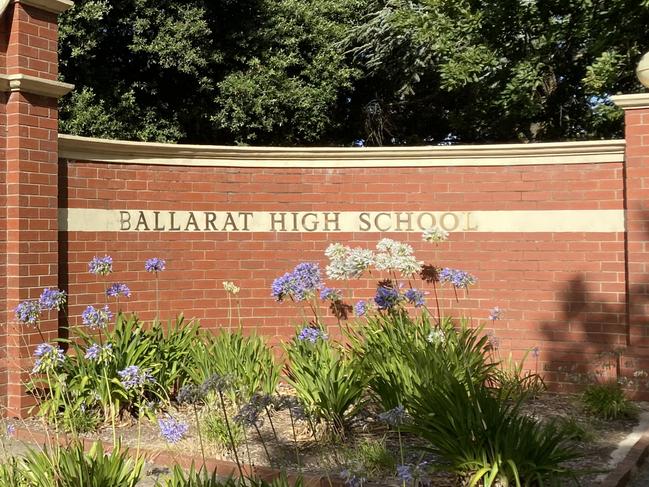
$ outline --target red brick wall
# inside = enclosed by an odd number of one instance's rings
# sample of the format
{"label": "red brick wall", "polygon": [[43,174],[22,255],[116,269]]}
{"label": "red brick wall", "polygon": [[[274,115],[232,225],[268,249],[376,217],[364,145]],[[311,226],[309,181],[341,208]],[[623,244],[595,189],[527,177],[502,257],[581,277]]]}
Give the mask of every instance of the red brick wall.
{"label": "red brick wall", "polygon": [[[509,166],[402,168],[279,169],[151,166],[58,160],[56,99],[17,91],[0,94],[0,188],[0,269],[3,330],[0,334],[0,394],[9,414],[23,414],[29,405],[23,386],[34,345],[42,340],[37,332],[15,324],[13,309],[21,300],[38,297],[44,287],[58,285],[70,292],[69,318],[72,325],[78,325],[84,307],[105,303],[104,287],[114,281],[127,282],[135,295],[121,306],[151,320],[157,313],[165,320],[181,313],[198,319],[210,330],[230,325],[229,300],[221,284],[228,279],[242,287],[238,299],[243,326],[277,340],[289,336],[303,317],[299,310],[287,303],[278,304],[269,296],[272,280],[303,261],[318,261],[325,268],[324,249],[332,242],[371,247],[383,236],[409,242],[425,262],[466,270],[476,275],[479,283],[457,301],[451,289],[441,290],[442,308],[452,314],[471,317],[473,325],[485,324],[499,337],[502,355],[540,346],[540,364],[555,387],[584,379],[585,373],[599,367],[602,357],[626,347],[618,365],[626,374],[649,369],[647,314],[649,310],[647,189],[649,184],[649,108],[627,111],[627,162]],[[374,233],[94,232],[58,231],[57,208],[210,211],[380,211],[627,210],[628,232],[454,232],[449,242],[436,246],[422,242],[420,233]],[[0,23],[0,74],[24,74],[47,80],[57,79],[56,14],[12,2]],[[114,257],[115,274],[101,282],[87,272],[88,260],[106,254]],[[373,295],[376,279],[353,282],[350,303]],[[157,279],[144,271],[144,260],[154,256],[166,259],[168,268]],[[41,323],[48,340],[63,332],[53,316]],[[492,323],[486,319],[494,305],[504,309],[503,319]],[[332,286],[346,288],[345,283],[331,282]]]}
{"label": "red brick wall", "polygon": [[629,375],[638,370],[649,370],[649,297],[649,122],[649,107],[626,109],[626,137],[627,145],[625,159],[625,196],[627,235],[628,315],[629,335],[629,346],[621,362],[622,372]]}
{"label": "red brick wall", "polygon": [[7,21],[12,22],[12,27],[8,40],[8,48],[6,52],[6,74],[22,74],[50,80],[56,80],[58,72],[57,41],[58,37],[57,20],[56,14],[33,7],[17,3],[12,8],[8,7],[6,15]]}
{"label": "red brick wall", "polygon": [[[475,274],[479,283],[456,303],[451,289],[441,291],[444,309],[473,318],[473,323],[495,328],[504,352],[540,346],[542,363],[557,374],[548,373],[552,379],[566,380],[559,367],[572,374],[585,368],[570,369],[576,361],[584,365],[602,351],[626,344],[624,233],[511,233],[453,232],[449,241],[437,247],[422,241],[420,233],[312,233],[96,232],[61,232],[61,247],[67,249],[66,281],[71,295],[69,310],[73,324],[81,322],[79,316],[87,304],[103,304],[105,285],[87,272],[87,262],[94,256],[112,255],[116,272],[107,282],[126,281],[134,295],[123,307],[150,320],[156,311],[154,278],[143,270],[144,260],[155,255],[166,259],[168,270],[160,274],[160,315],[167,319],[181,312],[200,319],[203,326],[213,329],[228,325],[228,299],[221,282],[229,279],[241,286],[240,301],[244,327],[276,338],[288,336],[302,317],[294,305],[275,302],[270,296],[271,281],[302,261],[319,261],[323,270],[327,262],[323,252],[328,244],[336,241],[353,246],[374,247],[380,238],[387,237],[411,243],[420,259],[436,265],[463,269]],[[621,163],[527,166],[335,169],[269,169],[142,166],[69,161],[60,188],[68,208],[218,211],[430,211],[623,209],[623,167]],[[376,280],[354,282],[354,300],[372,296]],[[505,310],[503,320],[492,323],[486,319],[494,305]],[[333,281],[329,285],[346,289],[345,283]]]}
{"label": "red brick wall", "polygon": [[[43,341],[37,330],[24,327],[16,322],[13,310],[19,302],[26,299],[37,298],[44,287],[56,287],[58,283],[58,157],[57,98],[30,94],[19,87],[1,95],[0,116],[2,123],[2,191],[0,198],[2,213],[0,221],[2,260],[0,264],[0,277],[3,281],[1,338],[2,350],[0,357],[0,394],[8,415],[22,415],[33,403],[24,395],[24,387],[32,362],[31,354],[35,345]],[[11,3],[2,17],[1,48],[3,54],[0,58],[3,74],[22,74],[55,81],[58,72],[56,15],[18,3]],[[41,328],[46,340],[58,337],[58,318],[50,316],[42,321]]]}

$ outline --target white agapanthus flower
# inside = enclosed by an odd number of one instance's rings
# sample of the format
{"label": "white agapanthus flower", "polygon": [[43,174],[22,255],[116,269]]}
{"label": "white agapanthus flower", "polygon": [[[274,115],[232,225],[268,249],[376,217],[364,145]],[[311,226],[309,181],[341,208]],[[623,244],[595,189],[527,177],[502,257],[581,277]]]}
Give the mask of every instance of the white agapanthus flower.
{"label": "white agapanthus flower", "polygon": [[388,238],[383,238],[385,239],[381,239],[377,244],[376,247],[379,252],[392,253],[393,248],[395,247],[397,243],[393,240]]}
{"label": "white agapanthus flower", "polygon": [[429,343],[434,344],[438,344],[442,345],[444,344],[446,340],[446,336],[443,330],[439,329],[435,329],[430,332],[426,339]]}
{"label": "white agapanthus flower", "polygon": [[383,239],[377,244],[377,248],[381,253],[376,254],[375,263],[377,270],[382,271],[395,271],[399,272],[404,276],[410,276],[420,272],[422,267],[422,262],[416,260],[413,254],[414,250],[410,245],[399,242],[389,239]]}
{"label": "white agapanthus flower", "polygon": [[422,237],[424,241],[432,243],[438,243],[443,242],[447,240],[449,236],[448,232],[442,229],[438,228],[431,228],[424,230]]}
{"label": "white agapanthus flower", "polygon": [[347,279],[347,270],[345,266],[345,261],[342,259],[336,259],[331,261],[329,265],[326,266],[325,271],[327,275],[330,279],[337,280],[343,280]]}
{"label": "white agapanthus flower", "polygon": [[349,251],[349,247],[345,246],[340,243],[331,243],[325,250],[325,256],[331,259],[340,259],[345,257]]}
{"label": "white agapanthus flower", "polygon": [[411,276],[420,273],[422,269],[423,262],[416,260],[414,256],[399,256],[394,258],[394,268],[404,276]]}
{"label": "white agapanthus flower", "polygon": [[233,282],[229,281],[224,281],[223,283],[223,287],[226,292],[233,295],[237,295],[240,291],[240,287],[236,286]]}
{"label": "white agapanthus flower", "polygon": [[360,278],[363,273],[375,263],[375,255],[371,250],[358,247],[351,250],[348,253],[345,260],[345,265],[347,272],[348,278]]}
{"label": "white agapanthus flower", "polygon": [[325,271],[327,275],[330,279],[338,280],[353,279],[358,278],[369,268],[374,264],[374,255],[371,250],[358,247],[353,249],[349,247],[337,243],[331,245],[326,249],[325,254],[331,260]]}

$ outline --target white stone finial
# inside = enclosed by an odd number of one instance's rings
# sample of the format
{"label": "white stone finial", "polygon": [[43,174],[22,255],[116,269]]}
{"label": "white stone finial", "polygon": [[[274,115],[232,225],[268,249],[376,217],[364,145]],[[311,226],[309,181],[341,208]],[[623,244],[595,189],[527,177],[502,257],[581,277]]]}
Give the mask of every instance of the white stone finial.
{"label": "white stone finial", "polygon": [[636,69],[636,74],[639,80],[645,87],[649,88],[649,52],[646,52],[640,60]]}

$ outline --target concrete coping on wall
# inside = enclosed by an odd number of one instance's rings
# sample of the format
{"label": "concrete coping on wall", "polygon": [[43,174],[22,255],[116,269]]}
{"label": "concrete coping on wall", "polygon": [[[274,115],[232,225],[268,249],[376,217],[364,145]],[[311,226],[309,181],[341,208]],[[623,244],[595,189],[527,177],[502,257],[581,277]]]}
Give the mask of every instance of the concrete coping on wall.
{"label": "concrete coping on wall", "polygon": [[244,147],[151,143],[111,140],[59,134],[59,158],[68,160],[151,165],[223,167],[298,167],[310,168],[383,167],[485,166],[575,164],[624,162],[625,140],[519,144],[438,146],[358,148],[325,147],[303,148],[267,147]]}
{"label": "concrete coping on wall", "polygon": [[[57,14],[70,8],[75,4],[69,0],[15,0],[15,3],[19,3],[38,8],[42,10]],[[0,0],[0,17],[1,17],[9,4],[13,0]]]}
{"label": "concrete coping on wall", "polygon": [[16,91],[50,97],[59,98],[74,89],[74,85],[58,81],[39,78],[34,76],[17,73],[18,74],[0,74],[0,91],[6,92],[11,91]]}
{"label": "concrete coping on wall", "polygon": [[16,0],[16,3],[19,3],[37,8],[41,10],[47,11],[53,13],[60,13],[65,11],[74,6],[73,1],[69,0]]}
{"label": "concrete coping on wall", "polygon": [[617,106],[623,109],[628,109],[649,108],[649,93],[639,93],[637,94],[629,94],[612,96],[611,99]]}

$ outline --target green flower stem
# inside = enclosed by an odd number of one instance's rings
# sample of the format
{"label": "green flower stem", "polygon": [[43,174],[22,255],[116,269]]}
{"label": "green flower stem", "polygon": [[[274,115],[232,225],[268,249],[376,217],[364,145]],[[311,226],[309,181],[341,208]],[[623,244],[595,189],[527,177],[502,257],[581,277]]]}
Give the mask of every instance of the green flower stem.
{"label": "green flower stem", "polygon": [[273,462],[264,439],[259,428],[255,422],[254,426],[266,455],[270,466],[273,467]]}
{"label": "green flower stem", "polygon": [[270,424],[274,437],[276,441],[279,441],[278,437],[272,418],[269,410],[267,405],[265,405],[264,408]]}
{"label": "green flower stem", "polygon": [[290,407],[289,408],[289,413],[291,424],[292,431],[295,450],[296,460],[296,462],[298,466],[298,471],[301,472],[301,466],[299,452],[297,437],[295,426],[295,423],[292,411]]}
{"label": "green flower stem", "polygon": [[[48,386],[48,390],[52,403],[54,403],[53,389],[51,379],[49,368],[46,372]],[[53,416],[55,429],[58,438],[58,415],[56,411]]]}
{"label": "green flower stem", "polygon": [[239,329],[243,328],[242,327],[242,323],[241,306],[241,301],[237,296],[237,309],[238,319]]}
{"label": "green flower stem", "polygon": [[251,457],[249,441],[248,435],[247,431],[245,427],[242,427],[246,451],[246,455],[248,459],[248,464],[253,466],[253,462]]}
{"label": "green flower stem", "polygon": [[160,315],[160,311],[159,290],[159,278],[157,270],[155,273],[155,283],[156,303],[156,311],[158,318]]}
{"label": "green flower stem", "polygon": [[221,407],[223,412],[227,430],[230,441],[241,478],[241,480],[245,478],[240,461],[238,455],[232,432],[228,416],[224,398],[223,394],[219,389],[218,393]]}
{"label": "green flower stem", "polygon": [[441,314],[439,300],[437,288],[435,279],[432,281],[434,294],[436,303],[437,313],[437,320],[439,326],[441,323]]}
{"label": "green flower stem", "polygon": [[229,292],[227,292],[228,302],[228,317],[229,329],[231,332],[232,328],[232,307],[231,296]]}
{"label": "green flower stem", "polygon": [[[398,439],[400,452],[401,465],[405,464],[404,456],[402,439],[401,432],[401,428],[397,426]],[[405,487],[406,483],[405,484],[405,480],[402,481],[402,486]]]}
{"label": "green flower stem", "polygon": [[205,465],[206,459],[205,451],[202,436],[199,420],[198,413],[198,411],[195,403],[193,401],[192,405],[195,419],[196,423],[200,446],[203,463],[203,465]]}
{"label": "green flower stem", "polygon": [[105,380],[107,391],[106,389],[107,394],[110,404],[109,408],[110,412],[111,425],[112,429],[113,445],[117,444],[116,426],[115,417],[115,411],[114,404],[110,390],[110,385],[107,374],[106,367],[102,367],[103,372],[103,376]]}

